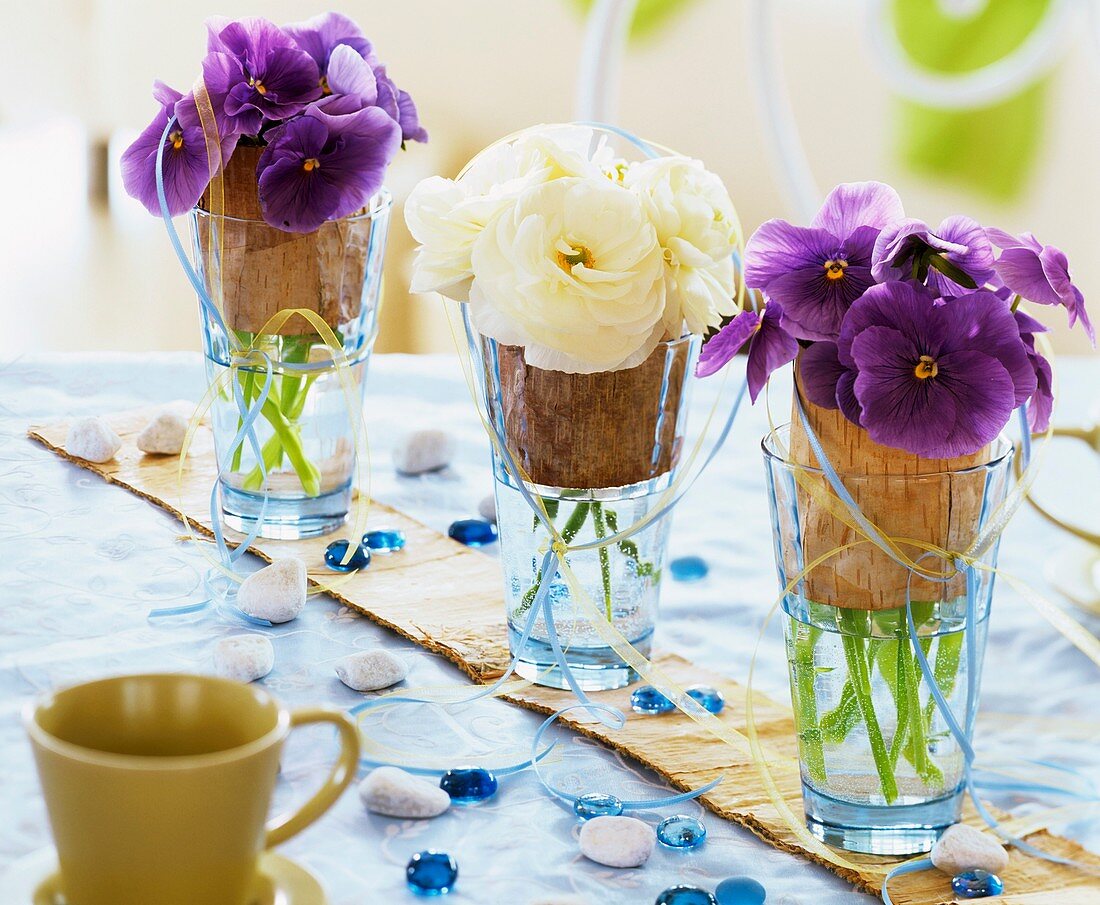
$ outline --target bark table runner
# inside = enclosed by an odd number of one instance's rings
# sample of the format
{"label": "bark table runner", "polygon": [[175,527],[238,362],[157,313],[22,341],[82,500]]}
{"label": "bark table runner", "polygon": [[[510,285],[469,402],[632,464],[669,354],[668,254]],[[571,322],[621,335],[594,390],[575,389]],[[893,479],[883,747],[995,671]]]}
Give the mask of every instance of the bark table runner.
{"label": "bark table runner", "polygon": [[[500,675],[508,660],[500,569],[496,561],[450,540],[398,511],[376,502],[370,505],[369,527],[388,525],[405,531],[409,542],[400,555],[374,558],[370,569],[343,583],[330,595],[361,614],[453,662],[474,680],[484,681]],[[712,812],[745,827],[772,846],[818,861],[794,836],[769,799],[746,744],[741,750],[719,741],[684,715],[642,716],[629,711],[630,688],[595,694],[597,700],[627,712],[627,726],[616,732],[565,717],[560,721],[653,769],[680,790],[695,788],[724,773],[724,781],[700,800]],[[216,471],[210,434],[200,429],[184,469],[181,490],[176,457],[143,456],[134,439],[151,417],[152,410],[137,410],[106,417],[124,443],[114,460],[102,465],[72,458],[65,453],[66,421],[32,428],[29,435],[52,451],[178,516],[185,513],[197,532],[210,536],[208,501]],[[1100,878],[1013,852],[1011,865],[1003,876],[1007,892],[996,900],[1007,905],[1094,905],[1100,901]],[[756,728],[776,782],[793,812],[801,814],[796,738],[790,707],[756,695]],[[680,685],[703,682],[720,689],[728,702],[720,718],[741,732],[745,727],[745,688],[735,681],[704,671],[676,655],[662,654],[656,661]],[[903,877],[891,884],[891,896],[897,905],[945,905],[956,902],[945,875],[932,871]],[[299,541],[258,540],[251,550],[266,561],[292,552],[308,563],[320,564],[330,536]],[[569,692],[532,686],[507,701],[535,711],[549,714],[573,701]],[[1100,866],[1100,859],[1073,842],[1044,831],[1027,838],[1046,851]],[[847,871],[825,864],[863,892],[879,894],[879,880],[869,873]],[[848,861],[875,867],[892,863],[887,859],[847,854]],[[231,546],[242,536],[226,531]]]}

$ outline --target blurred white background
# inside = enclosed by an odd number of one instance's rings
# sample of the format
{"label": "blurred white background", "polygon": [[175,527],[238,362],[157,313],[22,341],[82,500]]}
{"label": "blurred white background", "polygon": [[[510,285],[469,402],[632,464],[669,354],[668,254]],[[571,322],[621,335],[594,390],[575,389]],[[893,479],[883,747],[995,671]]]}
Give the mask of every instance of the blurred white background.
{"label": "blurred white background", "polygon": [[[149,88],[157,77],[185,91],[197,76],[206,41],[202,21],[208,15],[263,15],[279,23],[300,20],[335,5],[317,0],[180,0],[162,4],[139,0],[0,0],[0,171],[6,176],[0,231],[0,293],[6,314],[0,345],[4,358],[27,350],[198,349],[194,298],[171,253],[162,225],[120,191],[117,155],[156,112]],[[1084,28],[1068,35],[1041,120],[1028,125],[1043,136],[1039,162],[1013,202],[997,202],[944,180],[915,177],[899,163],[892,125],[897,108],[868,48],[864,2],[853,0],[774,0],[784,69],[817,182],[824,187],[846,180],[883,179],[898,186],[910,214],[933,222],[958,211],[1013,231],[1028,229],[1066,251],[1087,299],[1100,298],[1097,148],[1100,144],[1100,49]],[[496,137],[532,123],[572,119],[584,22],[575,0],[343,0],[336,8],[359,21],[398,84],[413,94],[432,139],[428,146],[411,145],[391,170],[390,185],[399,203],[418,179],[434,173],[454,175],[468,157]],[[654,32],[631,44],[625,63],[618,122],[641,135],[702,159],[725,179],[748,231],[771,216],[793,216],[779,187],[749,68],[746,0],[691,0]],[[426,351],[451,347],[433,298],[409,298],[406,288],[411,244],[398,211],[392,227],[381,350]],[[108,142],[110,200],[89,201],[89,147]],[[1062,310],[1047,313],[1060,352],[1089,352],[1081,334],[1069,335]],[[1005,5],[1034,0],[994,0]]]}

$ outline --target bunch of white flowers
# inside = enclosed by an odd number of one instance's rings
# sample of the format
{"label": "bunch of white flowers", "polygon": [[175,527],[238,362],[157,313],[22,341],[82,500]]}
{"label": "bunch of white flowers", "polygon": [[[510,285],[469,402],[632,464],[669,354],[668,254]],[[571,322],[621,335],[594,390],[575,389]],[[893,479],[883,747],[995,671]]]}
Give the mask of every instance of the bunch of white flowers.
{"label": "bunch of white flowers", "polygon": [[411,287],[414,292],[435,292],[470,305],[471,320],[480,332],[503,343],[524,346],[527,363],[538,368],[577,373],[612,371],[640,365],[662,340],[703,333],[737,311],[732,255],[739,239],[735,210],[723,183],[697,160],[673,156],[633,162],[617,159],[605,139],[586,127],[551,125],[482,152],[459,181],[432,176],[416,186],[405,207],[406,222],[419,245]]}

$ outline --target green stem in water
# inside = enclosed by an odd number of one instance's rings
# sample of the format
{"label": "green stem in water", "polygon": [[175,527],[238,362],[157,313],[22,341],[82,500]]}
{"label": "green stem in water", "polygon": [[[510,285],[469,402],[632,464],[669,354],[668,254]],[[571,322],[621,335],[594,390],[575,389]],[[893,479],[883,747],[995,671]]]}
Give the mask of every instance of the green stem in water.
{"label": "green stem in water", "polygon": [[795,695],[797,706],[797,728],[807,770],[814,781],[823,785],[827,782],[822,733],[818,718],[815,683],[816,676],[815,651],[818,641],[823,633],[819,627],[797,623],[794,644],[793,666],[795,677]]}
{"label": "green stem in water", "polygon": [[838,613],[838,620],[842,633],[842,644],[849,673],[864,724],[867,730],[869,744],[879,777],[882,791],[887,804],[892,804],[898,797],[897,784],[890,758],[874,708],[865,639],[870,627],[866,626],[867,613],[842,608]]}
{"label": "green stem in water", "polygon": [[[268,397],[262,408],[262,413],[271,425],[282,449],[291,463],[307,495],[316,497],[320,492],[321,475],[317,468],[305,455],[297,429],[287,418],[280,408],[278,401]],[[258,466],[246,476],[242,485],[245,490],[258,490],[262,483],[263,477]]]}
{"label": "green stem in water", "polygon": [[[613,618],[610,559],[607,545],[602,545],[598,549],[606,618],[610,624]],[[595,533],[597,539],[602,540],[606,537],[606,528],[604,520],[604,512],[602,502],[592,502],[592,514]]]}
{"label": "green stem in water", "polygon": [[845,683],[841,692],[841,697],[836,707],[826,713],[821,719],[821,726],[823,741],[828,744],[838,744],[844,741],[853,729],[859,724],[861,717],[858,703],[856,699],[854,686],[850,678]]}
{"label": "green stem in water", "polygon": [[[589,514],[590,506],[589,501],[579,501],[570,516],[562,530],[561,535],[563,540],[567,545],[572,542],[583,526]],[[540,587],[544,577],[540,570],[533,585],[527,590],[515,615],[521,615],[527,612],[532,605]]]}
{"label": "green stem in water", "polygon": [[[933,676],[945,699],[950,699],[957,681],[965,632],[958,631],[940,635],[938,639],[938,647],[935,662],[933,666]],[[935,710],[935,701],[930,697],[925,707],[925,721],[930,727]]]}

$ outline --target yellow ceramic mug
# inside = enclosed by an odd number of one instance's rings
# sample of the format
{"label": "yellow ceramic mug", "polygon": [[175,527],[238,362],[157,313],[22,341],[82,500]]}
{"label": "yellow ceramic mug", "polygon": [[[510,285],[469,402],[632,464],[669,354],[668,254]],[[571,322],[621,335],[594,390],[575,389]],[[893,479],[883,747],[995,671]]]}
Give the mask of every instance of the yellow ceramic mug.
{"label": "yellow ceramic mug", "polygon": [[[167,674],[127,676],[96,681],[52,693],[28,708],[25,717],[60,861],[62,890],[68,905],[250,905],[257,882],[258,853],[293,836],[321,816],[334,803],[356,773],[359,745],[356,727],[343,713],[321,709],[287,711],[260,688],[212,677]],[[328,721],[338,728],[342,747],[339,758],[321,789],[295,813],[265,825],[285,739],[293,726]]]}

